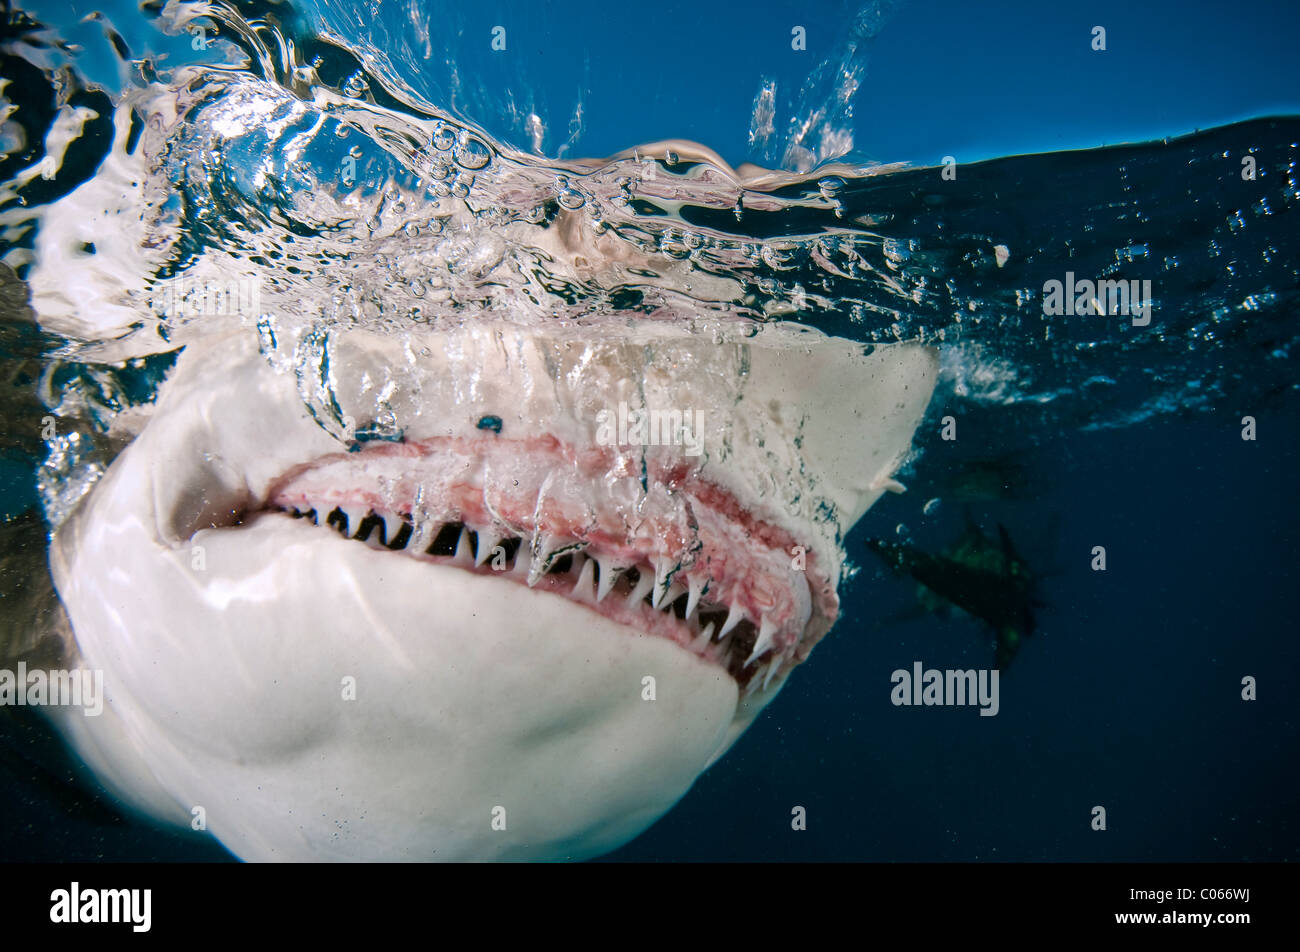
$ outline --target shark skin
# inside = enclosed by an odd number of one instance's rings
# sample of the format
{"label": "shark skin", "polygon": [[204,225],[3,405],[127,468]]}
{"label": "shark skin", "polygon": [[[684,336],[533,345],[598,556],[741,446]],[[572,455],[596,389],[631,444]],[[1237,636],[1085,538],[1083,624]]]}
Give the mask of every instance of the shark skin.
{"label": "shark skin", "polygon": [[[698,334],[671,322],[631,322],[603,328],[528,327],[482,320],[456,329],[339,335],[331,353],[333,391],[348,432],[331,434],[309,410],[296,375],[271,368],[250,328],[189,344],[159,392],[151,418],[51,540],[50,567],[80,666],[104,671],[105,714],[52,713],[74,748],[109,791],[154,819],[183,826],[202,816],[209,831],[242,860],[549,860],[590,858],[626,843],[667,811],[750,724],[835,621],[843,536],[890,484],[929,401],[938,366],[932,349],[908,343],[872,348],[787,324]],[[680,445],[612,446],[596,443],[598,411],[620,404],[704,410],[703,453],[687,457]],[[381,409],[404,424],[386,440],[349,441],[376,413],[373,370],[393,370]]]}

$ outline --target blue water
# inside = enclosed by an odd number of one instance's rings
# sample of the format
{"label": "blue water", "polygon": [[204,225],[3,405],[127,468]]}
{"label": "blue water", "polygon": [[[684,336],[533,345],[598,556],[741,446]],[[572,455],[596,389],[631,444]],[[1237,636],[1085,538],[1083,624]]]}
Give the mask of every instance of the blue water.
{"label": "blue water", "polygon": [[[947,370],[902,478],[910,492],[881,500],[845,544],[859,574],[842,586],[843,618],[734,749],[662,820],[611,860],[1268,860],[1300,857],[1294,810],[1300,735],[1294,710],[1300,679],[1291,586],[1300,563],[1300,513],[1294,499],[1300,417],[1292,348],[1300,331],[1297,227],[1300,91],[1293,47],[1300,10],[1284,2],[1224,10],[1216,4],[826,4],[800,11],[668,3],[652,8],[513,4],[494,9],[392,3],[378,9],[329,2],[296,5],[285,31],[332,31],[373,54],[372,87],[383,78],[537,158],[600,156],[667,136],[701,140],[728,161],[780,165],[823,139],[792,136],[791,127],[819,110],[852,150],[835,157],[934,166],[950,154],[960,163],[955,184],[928,167],[843,183],[844,217],[809,209],[745,216],[687,203],[678,225],[735,234],[740,242],[818,233],[869,214],[862,245],[875,271],[837,277],[801,259],[789,273],[739,269],[750,278],[798,282],[828,302],[798,319],[865,342],[920,336],[945,348]],[[1002,678],[999,716],[980,718],[974,709],[893,707],[889,674],[918,660],[937,668],[987,666],[990,635],[977,621],[918,613],[915,584],[889,573],[865,547],[867,537],[903,538],[934,551],[959,534],[968,514],[990,532],[1001,522],[1043,579],[1038,627]],[[6,722],[0,768],[0,859],[223,859],[222,848],[126,818],[83,780],[38,722]],[[90,9],[102,9],[133,57],[190,56],[188,37],[166,37],[130,6],[32,5],[33,16],[82,49],[72,57],[85,102],[111,98],[131,80]],[[1034,291],[1066,271],[1157,279],[1155,327],[1046,320]],[[0,455],[0,506],[8,518],[35,504],[38,455],[15,436]],[[958,462],[1010,455],[1026,477],[1015,489],[974,492],[952,477]],[[94,125],[51,183],[35,182],[25,198],[35,205],[65,193],[97,168]],[[774,131],[754,140],[755,98],[768,83],[776,90]],[[6,64],[27,86],[5,94],[39,112],[44,88]],[[950,445],[938,435],[946,413],[962,419],[962,439]],[[846,68],[857,77],[850,108],[835,99]],[[42,350],[6,337],[5,362]],[[491,28],[508,25],[508,55],[490,50]],[[790,50],[791,24],[807,27],[808,50]],[[1241,156],[1254,155],[1264,175],[1243,181]],[[535,151],[525,114],[536,113],[545,132]],[[1108,571],[1089,569],[1094,545],[1107,547]],[[1106,26],[1107,51],[1089,49],[1089,30]],[[790,830],[792,807],[807,807],[807,831]],[[1258,701],[1240,699],[1244,676],[1258,678]],[[1258,439],[1241,440],[1241,417],[1257,418]],[[1095,805],[1107,808],[1107,830],[1089,828]],[[1005,268],[991,263],[995,243],[1012,249]]]}
{"label": "blue water", "polygon": [[[849,588],[844,619],[730,755],[704,776],[682,804],[616,858],[657,859],[1226,861],[1295,859],[1298,848],[1294,801],[1300,731],[1292,704],[1300,687],[1300,655],[1290,617],[1300,529],[1293,500],[1298,415],[1293,406],[1273,417],[1277,440],[1244,444],[1230,423],[1169,421],[1063,440],[1042,462],[1052,486],[1040,498],[988,510],[1015,532],[1032,535],[1035,526],[1062,516],[1055,547],[1030,553],[1060,572],[1047,580],[1039,629],[1001,680],[1001,713],[981,719],[972,708],[896,708],[889,703],[889,672],[921,660],[933,667],[981,667],[991,656],[978,625],[927,620],[892,625],[881,620],[908,607],[913,588],[869,564]],[[900,510],[887,500],[869,514],[855,534],[885,533]],[[1107,546],[1108,572],[1092,573],[1088,554],[1097,543]],[[791,806],[809,808],[807,832],[789,831]],[[1259,701],[1240,700],[1240,678],[1259,677]],[[1096,833],[1088,825],[1094,805],[1107,807],[1108,830]]]}

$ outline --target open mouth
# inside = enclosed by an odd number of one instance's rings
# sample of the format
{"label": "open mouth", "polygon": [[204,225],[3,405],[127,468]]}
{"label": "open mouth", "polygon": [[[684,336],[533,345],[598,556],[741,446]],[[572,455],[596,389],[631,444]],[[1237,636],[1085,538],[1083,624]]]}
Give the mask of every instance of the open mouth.
{"label": "open mouth", "polygon": [[839,608],[833,585],[815,570],[815,557],[783,530],[757,519],[728,493],[686,466],[663,466],[632,455],[596,447],[575,448],[550,438],[521,441],[489,436],[477,439],[434,438],[414,443],[374,443],[301,466],[274,486],[258,518],[301,518],[392,557],[412,558],[560,596],[638,632],[663,637],[726,671],[746,694],[766,685],[801,661],[833,622]]}

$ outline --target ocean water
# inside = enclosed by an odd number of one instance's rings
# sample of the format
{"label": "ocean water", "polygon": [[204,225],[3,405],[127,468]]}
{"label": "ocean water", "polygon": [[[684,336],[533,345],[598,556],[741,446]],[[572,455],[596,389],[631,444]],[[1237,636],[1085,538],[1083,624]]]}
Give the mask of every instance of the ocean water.
{"label": "ocean water", "polygon": [[[243,4],[203,13],[180,6],[18,13],[5,24],[0,349],[6,387],[0,496],[8,526],[5,578],[16,579],[133,433],[181,346],[232,325],[257,323],[269,362],[299,376],[304,400],[327,432],[349,436],[329,377],[329,335],[358,325],[388,334],[508,310],[518,321],[596,327],[616,320],[804,324],[869,346],[919,340],[939,349],[942,376],[899,478],[908,492],[880,500],[848,537],[841,620],[746,734],[665,817],[611,860],[1294,860],[1298,661],[1290,586],[1298,564],[1296,343],[1300,116],[1262,107],[1233,123],[1183,121],[1180,135],[1058,152],[989,130],[979,161],[918,160],[886,136],[864,145],[853,107],[881,83],[879,38],[905,7],[829,4],[808,14],[807,35],[837,35],[796,70],[775,65],[736,77],[746,43],[725,44],[695,78],[718,106],[663,111],[615,132],[599,118],[681,89],[672,41],[622,57],[583,38],[593,9],[509,11],[500,38],[479,14],[414,4]],[[19,714],[4,721],[0,855],[7,859],[229,859],[217,843],[162,831],[121,811],[38,720]],[[873,538],[940,553],[974,523],[991,539],[1002,526],[1037,582],[1033,629],[1002,674],[999,713],[891,703],[893,671],[990,667],[994,633],[890,571],[866,545]],[[1050,312],[1051,282],[1137,281],[1132,306],[1079,314],[1096,294],[1063,292],[1061,313]],[[568,247],[608,247],[650,265],[624,269],[554,253],[557,231]],[[742,29],[705,10],[693,37]],[[568,89],[540,78],[550,68],[576,80]],[[807,809],[807,830],[791,830],[793,807]],[[1243,678],[1257,679],[1257,699],[1243,700]],[[1107,809],[1105,832],[1091,825],[1096,805]],[[781,20],[772,52],[793,38]]]}

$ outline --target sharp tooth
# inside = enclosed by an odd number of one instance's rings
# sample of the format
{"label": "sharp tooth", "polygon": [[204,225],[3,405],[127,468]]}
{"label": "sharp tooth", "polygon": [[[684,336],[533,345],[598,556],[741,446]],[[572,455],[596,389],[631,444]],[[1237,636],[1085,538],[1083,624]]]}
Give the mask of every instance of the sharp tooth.
{"label": "sharp tooth", "polygon": [[527,537],[519,537],[520,541],[516,548],[513,560],[510,564],[510,569],[511,574],[524,580],[529,587],[533,587],[543,574],[541,570],[541,558],[539,554],[535,554]]}
{"label": "sharp tooth", "polygon": [[531,556],[528,564],[527,585],[533,587],[546,574],[551,562],[551,556],[555,551],[563,546],[564,542],[550,533],[542,535],[539,539],[535,537],[535,544],[529,548]]}
{"label": "sharp tooth", "polygon": [[412,534],[407,544],[407,550],[414,553],[425,553],[430,545],[436,537],[440,525],[437,521],[428,518],[418,519],[413,512],[413,525]]}
{"label": "sharp tooth", "polygon": [[401,530],[404,520],[397,514],[388,512],[379,513],[384,523],[384,537],[383,541],[385,545],[391,544]]}
{"label": "sharp tooth", "polygon": [[369,511],[363,507],[353,506],[339,506],[346,519],[347,523],[345,535],[350,538],[355,536],[360,525]]}
{"label": "sharp tooth", "polygon": [[642,569],[635,587],[629,595],[627,600],[634,605],[640,603],[651,590],[654,584],[654,578],[647,572]]}
{"label": "sharp tooth", "polygon": [[773,659],[769,664],[762,685],[763,690],[766,690],[769,684],[777,672],[780,666],[779,659]]}
{"label": "sharp tooth", "polygon": [[573,557],[582,560],[582,565],[577,581],[572,592],[584,599],[592,595],[595,578],[595,563],[593,559],[587,558],[579,554]]}
{"label": "sharp tooth", "polygon": [[669,588],[662,600],[662,609],[665,611],[671,611],[672,607],[679,598],[688,591],[686,587],[679,583],[673,583]]}
{"label": "sharp tooth", "polygon": [[457,542],[457,548],[453,558],[453,563],[463,566],[469,566],[473,564],[472,547],[471,548],[469,529],[463,526]]}
{"label": "sharp tooth", "polygon": [[601,602],[608,595],[625,568],[616,566],[610,559],[603,560],[597,559],[600,568],[598,586],[596,598],[597,603]]}
{"label": "sharp tooth", "polygon": [[697,653],[702,654],[707,647],[712,637],[715,626],[713,622],[711,622],[704,627],[692,643],[691,650]]}
{"label": "sharp tooth", "polygon": [[765,651],[772,647],[778,626],[765,615],[760,625],[760,631],[752,651],[743,667],[747,667]]}
{"label": "sharp tooth", "polygon": [[733,603],[730,607],[728,616],[720,632],[720,638],[724,638],[742,621],[746,619],[745,611]]}
{"label": "sharp tooth", "polygon": [[492,556],[493,551],[500,543],[504,537],[498,529],[493,528],[478,531],[478,548],[474,558],[474,564],[479,567]]}
{"label": "sharp tooth", "polygon": [[[500,549],[506,553],[506,570],[509,574],[518,576],[525,580],[528,575],[528,569],[532,562],[528,557],[528,545],[521,537],[518,546],[509,546],[505,544],[511,538],[520,538],[515,536],[508,536],[500,542]],[[512,547],[516,554],[511,557],[510,551]]]}
{"label": "sharp tooth", "polygon": [[661,556],[655,560],[655,575],[653,585],[652,607],[659,609],[663,605],[669,585],[669,580],[675,564],[670,558]]}
{"label": "sharp tooth", "polygon": [[707,584],[707,578],[703,576],[695,576],[688,579],[689,587],[689,597],[685,612],[685,618],[689,621],[698,607],[702,593]]}

